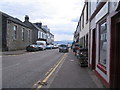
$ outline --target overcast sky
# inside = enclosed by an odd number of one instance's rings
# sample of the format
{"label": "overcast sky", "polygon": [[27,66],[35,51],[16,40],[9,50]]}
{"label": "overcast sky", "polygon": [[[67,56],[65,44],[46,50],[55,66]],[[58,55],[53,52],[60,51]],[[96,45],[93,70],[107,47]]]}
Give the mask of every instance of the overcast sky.
{"label": "overcast sky", "polygon": [[42,22],[43,25],[47,25],[50,29],[52,33],[53,33],[55,37],[55,41],[66,40],[73,40],[73,34],[76,29],[79,18],[84,5],[84,0],[0,0],[0,11],[4,12],[23,21],[24,21],[24,16],[27,15],[29,16],[31,22],[35,23],[36,22]]}

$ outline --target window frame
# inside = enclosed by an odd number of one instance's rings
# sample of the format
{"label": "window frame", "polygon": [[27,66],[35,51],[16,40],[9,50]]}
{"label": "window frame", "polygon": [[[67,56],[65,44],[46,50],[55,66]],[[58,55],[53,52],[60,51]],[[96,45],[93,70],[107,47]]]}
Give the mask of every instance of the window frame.
{"label": "window frame", "polygon": [[82,14],[82,30],[84,27],[84,11]]}
{"label": "window frame", "polygon": [[86,25],[88,22],[88,16],[89,18],[88,12],[88,8],[89,10],[88,6],[88,2],[86,2]]}
{"label": "window frame", "polygon": [[24,35],[25,28],[22,28],[22,33],[21,38],[22,36],[22,40],[23,42],[25,38]]}
{"label": "window frame", "polygon": [[[107,23],[107,18],[104,18],[98,23],[98,32],[100,33],[98,34],[99,43],[98,43],[98,63],[97,66],[103,73],[107,74],[106,67],[104,64],[100,63],[100,42],[101,40],[100,39],[101,39],[100,36],[101,35],[100,31],[101,31],[100,27],[102,24]],[[107,56],[106,56],[106,59],[107,59]],[[106,60],[106,63],[107,63],[107,60]],[[107,28],[106,29],[107,29]],[[107,36],[107,35],[106,35]],[[107,52],[107,51],[106,52]],[[107,54],[106,54],[107,55]]]}
{"label": "window frame", "polygon": [[14,30],[13,35],[13,40],[17,40],[17,25],[14,25],[13,28],[13,32]]}
{"label": "window frame", "polygon": [[30,43],[30,30],[28,30],[28,39]]}

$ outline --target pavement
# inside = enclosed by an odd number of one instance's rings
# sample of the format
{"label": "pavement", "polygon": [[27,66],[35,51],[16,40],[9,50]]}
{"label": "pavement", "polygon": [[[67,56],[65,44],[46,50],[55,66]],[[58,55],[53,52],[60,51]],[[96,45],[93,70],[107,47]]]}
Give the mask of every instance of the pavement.
{"label": "pavement", "polygon": [[[103,84],[101,82],[96,76],[94,72],[92,71],[87,67],[86,68],[84,67],[80,67],[78,59],[77,59],[72,51],[71,51],[66,58],[64,62],[58,71],[53,75],[51,81],[49,78],[48,82],[48,86],[42,88],[104,88]],[[49,84],[50,82],[50,86]]]}
{"label": "pavement", "polygon": [[2,52],[2,55],[18,55],[28,53],[26,50],[17,50],[15,51],[6,51]]}

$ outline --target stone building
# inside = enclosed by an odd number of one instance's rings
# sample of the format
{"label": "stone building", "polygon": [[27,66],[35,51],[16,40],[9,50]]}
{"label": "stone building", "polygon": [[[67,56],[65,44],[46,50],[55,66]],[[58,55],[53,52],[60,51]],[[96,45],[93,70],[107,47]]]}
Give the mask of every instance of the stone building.
{"label": "stone building", "polygon": [[12,50],[16,50],[25,49],[27,45],[31,44],[32,42],[32,37],[31,39],[32,32],[30,28],[28,26],[18,19],[8,15],[2,12],[1,11],[2,19],[2,49],[3,51]]}
{"label": "stone building", "polygon": [[31,23],[29,20],[29,18],[26,14],[25,19],[25,21],[23,22],[18,19],[6,14],[2,12],[0,12],[0,18],[1,20],[0,25],[3,27],[0,27],[2,31],[1,30],[0,36],[2,37],[1,41],[2,43],[1,47],[2,45],[2,49],[3,51],[16,50],[25,49],[26,47],[27,46],[31,44],[36,44],[36,41],[40,40],[41,41],[46,41],[47,44],[53,44],[54,40],[54,35],[49,32],[51,31],[47,28],[42,26],[42,23]]}
{"label": "stone building", "polygon": [[27,14],[25,17],[25,21],[24,22],[32,31],[32,37],[31,35],[32,39],[32,44],[35,44],[38,39],[38,34],[39,28],[34,24],[29,21],[29,18]]}
{"label": "stone building", "polygon": [[42,28],[42,23],[41,22],[39,23],[33,23],[39,28],[38,35],[38,40],[43,41],[45,41],[47,44],[47,33],[46,35],[47,31]]}
{"label": "stone building", "polygon": [[50,31],[50,29],[46,26],[48,25],[43,25],[42,27],[46,33],[46,38],[47,36],[46,42],[48,45],[51,44],[55,43],[54,42],[54,36]]}

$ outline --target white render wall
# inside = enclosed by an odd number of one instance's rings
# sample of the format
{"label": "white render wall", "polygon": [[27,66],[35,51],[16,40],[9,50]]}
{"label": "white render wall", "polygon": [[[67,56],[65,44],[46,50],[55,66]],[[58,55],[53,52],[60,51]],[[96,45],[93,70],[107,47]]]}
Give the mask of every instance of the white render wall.
{"label": "white render wall", "polygon": [[[104,74],[100,69],[96,67],[96,71],[109,83],[110,83],[110,41],[111,35],[110,37],[111,33],[111,23],[109,15],[110,13],[115,12],[114,11],[116,7],[117,6],[113,6],[114,3],[112,2],[108,2],[110,3],[106,3],[106,5],[102,8],[105,8],[105,9],[100,9],[104,11],[99,11],[103,13],[102,15],[105,15],[107,14],[107,36],[107,41],[108,39],[107,44],[107,57],[106,57],[107,59],[106,62],[107,60],[106,64],[106,68],[107,74]],[[97,28],[97,38],[96,42],[97,40],[96,45],[96,66],[98,63],[98,45],[99,47],[98,42],[99,44],[98,35],[99,37],[98,33],[99,35],[98,29],[98,25]],[[105,7],[108,6],[109,10],[108,8],[109,11],[107,12],[106,10],[107,10]],[[105,16],[101,17],[100,19],[104,17]],[[109,13],[108,15],[107,13],[109,12]]]}
{"label": "white render wall", "polygon": [[80,38],[81,38],[88,34],[89,32],[89,21],[80,32]]}
{"label": "white render wall", "polygon": [[[109,72],[108,70],[110,70],[108,69],[109,67],[108,65],[109,65],[109,59],[108,59],[109,55],[108,55],[108,50],[109,48],[107,47],[107,59],[106,59],[106,64],[107,64],[107,66],[106,67],[107,74],[104,73],[98,67],[96,67],[96,70],[109,83],[109,75],[108,75],[109,73],[108,72]],[[97,33],[96,33],[97,35],[96,35],[97,37],[96,37],[96,65],[98,65],[100,63],[98,61],[99,60],[99,30],[98,30],[98,25],[97,25],[97,31],[96,31]],[[107,35],[108,35],[108,29],[107,29]],[[108,44],[109,40],[108,41],[107,44]],[[108,37],[108,36],[107,36]],[[108,45],[107,45],[108,46]]]}
{"label": "white render wall", "polygon": [[[110,60],[109,57],[110,57],[109,52],[110,52],[109,50],[110,50],[110,40],[109,40],[110,39],[110,36],[109,35],[111,34],[109,32],[110,31],[108,27],[109,27],[109,24],[108,24],[108,19],[107,19],[107,39],[108,41],[107,41],[106,71],[107,71],[107,74],[103,73],[98,67],[96,67],[96,71],[109,83],[109,75],[110,74],[109,71],[111,71],[109,70],[110,69]],[[98,23],[100,19],[101,20],[104,16],[107,15],[108,12],[108,1],[98,13],[95,18],[96,18],[96,23]],[[96,38],[96,65],[100,64],[99,63],[98,60],[99,60],[99,53],[98,53],[99,52],[99,28],[98,28],[98,24],[97,24],[97,29],[96,29],[97,31],[96,32],[98,32],[96,33],[97,35],[96,36],[98,37]],[[100,16],[100,17],[99,16]],[[98,17],[99,17],[99,18]]]}
{"label": "white render wall", "polygon": [[[80,38],[84,37],[88,32],[89,34],[89,30],[91,30],[91,31],[90,35],[91,33],[90,46],[90,60],[89,64],[92,64],[92,48],[93,50],[92,45],[92,44],[93,39],[92,41],[93,34],[92,36],[93,32],[93,29],[96,29],[96,69],[95,69],[106,81],[106,82],[110,83],[110,43],[111,39],[110,41],[111,35],[110,37],[111,33],[111,23],[109,14],[113,13],[113,11],[114,13],[118,4],[117,3],[115,7],[113,2],[107,2],[97,14],[91,21],[90,23],[86,24],[85,24],[86,22],[84,21],[84,28],[80,31]],[[103,18],[106,17],[107,23],[107,47],[106,62],[106,68],[107,74],[106,74],[97,67],[97,66],[99,63],[99,33],[98,24],[101,19]],[[96,8],[96,4],[95,2],[90,5],[92,5],[92,9],[91,10],[89,9],[91,12],[90,16],[92,14]],[[85,18],[84,16],[84,20],[86,19]],[[83,15],[86,16],[85,14]],[[82,18],[81,21],[82,23]],[[120,1],[120,0],[117,0],[119,1]],[[90,28],[89,26],[90,24]]]}

